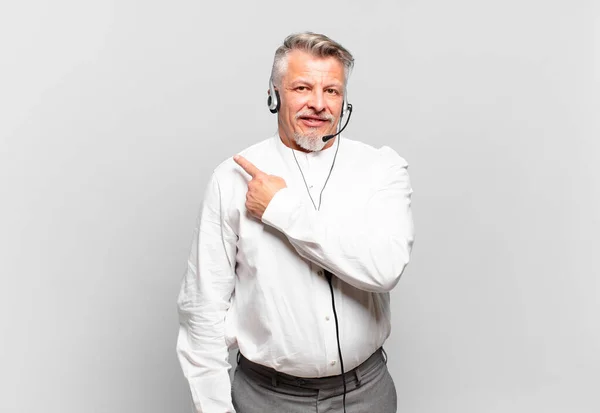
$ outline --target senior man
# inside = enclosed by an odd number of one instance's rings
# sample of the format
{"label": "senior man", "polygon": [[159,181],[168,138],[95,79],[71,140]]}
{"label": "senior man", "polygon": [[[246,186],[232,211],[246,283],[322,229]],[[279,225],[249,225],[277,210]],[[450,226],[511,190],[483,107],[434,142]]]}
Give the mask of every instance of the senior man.
{"label": "senior man", "polygon": [[[395,286],[408,262],[414,236],[410,205],[411,189],[405,160],[389,147],[376,148],[335,134],[343,119],[352,113],[345,100],[347,82],[354,60],[348,50],[326,36],[307,32],[288,36],[275,53],[268,95],[268,106],[278,117],[278,133],[218,165],[209,181],[194,236],[194,241],[178,300],[180,319],[177,353],[197,412],[212,413],[322,412],[385,413],[396,412],[396,389],[387,369],[382,345],[390,333],[389,291]],[[238,364],[231,386],[229,376],[228,350],[238,348]]]}

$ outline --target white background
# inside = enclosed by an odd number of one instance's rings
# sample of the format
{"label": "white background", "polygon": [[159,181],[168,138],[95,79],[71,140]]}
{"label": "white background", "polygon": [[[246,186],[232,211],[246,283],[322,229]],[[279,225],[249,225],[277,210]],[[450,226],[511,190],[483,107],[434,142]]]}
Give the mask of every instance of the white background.
{"label": "white background", "polygon": [[392,295],[393,333],[386,346],[399,397],[399,412],[546,412],[600,412],[600,271],[598,261],[600,225],[600,101],[600,14],[590,1],[521,0],[261,2],[135,1],[3,1],[0,17],[0,412],[188,413],[189,393],[175,356],[177,324],[176,297],[185,266],[195,218],[208,177],[217,163],[275,132],[275,120],[264,104],[273,51],[290,32],[310,30],[327,34],[352,50],[357,66],[348,86],[355,112],[346,136],[378,146],[389,144],[410,162],[417,236],[411,264]]}

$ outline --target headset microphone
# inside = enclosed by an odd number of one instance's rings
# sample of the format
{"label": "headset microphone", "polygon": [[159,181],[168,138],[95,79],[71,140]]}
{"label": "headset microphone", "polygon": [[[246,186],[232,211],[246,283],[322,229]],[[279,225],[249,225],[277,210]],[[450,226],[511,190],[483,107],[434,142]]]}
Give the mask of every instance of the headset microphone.
{"label": "headset microphone", "polygon": [[326,142],[338,135],[345,129],[349,122],[352,112],[352,104],[347,103],[347,107],[348,113],[348,117],[345,124],[344,125],[340,130],[340,131],[336,133],[331,135],[327,135],[323,136],[322,141]]}

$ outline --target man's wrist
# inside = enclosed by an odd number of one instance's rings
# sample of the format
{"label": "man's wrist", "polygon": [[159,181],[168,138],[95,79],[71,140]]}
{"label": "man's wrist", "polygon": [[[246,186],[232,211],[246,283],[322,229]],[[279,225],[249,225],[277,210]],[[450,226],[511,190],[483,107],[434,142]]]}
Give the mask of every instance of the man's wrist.
{"label": "man's wrist", "polygon": [[293,214],[294,210],[298,209],[300,202],[292,191],[287,187],[285,187],[276,192],[262,215],[262,222],[280,230],[288,225]]}

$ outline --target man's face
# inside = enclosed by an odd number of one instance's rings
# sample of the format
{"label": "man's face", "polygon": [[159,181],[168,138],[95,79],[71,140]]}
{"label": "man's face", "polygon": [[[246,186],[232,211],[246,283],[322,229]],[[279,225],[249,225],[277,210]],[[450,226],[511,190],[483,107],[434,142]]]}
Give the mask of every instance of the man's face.
{"label": "man's face", "polygon": [[[322,141],[323,136],[335,133],[343,103],[345,75],[343,64],[333,57],[321,58],[313,56],[301,50],[293,50],[288,55],[287,71],[283,74],[279,88],[281,103],[278,119],[280,136],[285,142],[289,142],[293,148],[314,151],[322,149],[325,145]],[[333,145],[333,140],[328,142],[327,146]]]}

